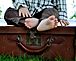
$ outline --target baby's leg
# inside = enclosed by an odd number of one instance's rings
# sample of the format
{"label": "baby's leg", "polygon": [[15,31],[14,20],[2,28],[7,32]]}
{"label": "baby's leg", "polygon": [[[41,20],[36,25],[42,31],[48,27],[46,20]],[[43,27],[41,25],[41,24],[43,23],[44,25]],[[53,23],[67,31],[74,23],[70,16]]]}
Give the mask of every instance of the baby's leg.
{"label": "baby's leg", "polygon": [[[5,13],[4,16],[4,18],[8,25],[15,25],[16,26],[20,24],[18,24],[19,20],[15,20],[13,19],[16,18],[14,19],[19,18],[18,11],[12,8],[8,8]],[[9,20],[12,18],[13,20]],[[20,25],[22,25],[21,23]]]}
{"label": "baby's leg", "polygon": [[57,10],[54,8],[46,8],[48,9],[44,9],[41,15],[41,18],[39,19],[45,19],[52,15],[53,15],[57,18],[59,18],[59,14]]}

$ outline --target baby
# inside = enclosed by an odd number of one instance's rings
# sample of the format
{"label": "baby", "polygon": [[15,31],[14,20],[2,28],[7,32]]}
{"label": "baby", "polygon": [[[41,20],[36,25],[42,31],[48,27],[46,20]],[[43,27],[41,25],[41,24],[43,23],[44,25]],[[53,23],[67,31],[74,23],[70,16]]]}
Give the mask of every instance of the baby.
{"label": "baby", "polygon": [[[23,17],[19,16],[18,11],[12,8],[8,8],[5,13],[4,17],[6,22],[7,22],[7,24],[18,26],[25,26],[30,29],[36,27],[38,31],[43,31],[52,29],[57,27],[58,23],[58,19],[59,15],[57,10],[54,8],[49,8],[44,10],[41,15],[39,14],[40,15],[35,15],[31,17],[26,18],[28,17]],[[35,16],[40,16],[40,18],[39,18]]]}

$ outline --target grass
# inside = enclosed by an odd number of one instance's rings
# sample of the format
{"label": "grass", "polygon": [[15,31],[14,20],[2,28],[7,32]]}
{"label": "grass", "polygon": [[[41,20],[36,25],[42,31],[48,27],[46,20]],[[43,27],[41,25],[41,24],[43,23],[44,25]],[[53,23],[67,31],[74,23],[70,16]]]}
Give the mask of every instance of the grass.
{"label": "grass", "polygon": [[[46,59],[40,56],[36,55],[25,55],[25,54],[22,56],[14,56],[1,54],[0,57],[0,61],[67,61],[65,60],[64,59],[60,57],[56,57],[55,59]],[[76,60],[76,59],[75,58],[75,60]]]}
{"label": "grass", "polygon": [[76,57],[75,56],[75,61],[76,61]]}

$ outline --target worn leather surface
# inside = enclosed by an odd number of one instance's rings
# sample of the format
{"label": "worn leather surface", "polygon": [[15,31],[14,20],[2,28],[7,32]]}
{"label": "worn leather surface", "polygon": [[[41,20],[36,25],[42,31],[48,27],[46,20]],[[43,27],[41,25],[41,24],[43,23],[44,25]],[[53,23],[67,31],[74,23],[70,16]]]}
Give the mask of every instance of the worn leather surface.
{"label": "worn leather surface", "polygon": [[[34,45],[36,44],[32,45],[34,44],[30,45],[27,45],[26,41],[28,40],[26,40],[28,35],[27,36],[28,29],[24,27],[20,27],[10,26],[3,27],[5,26],[1,27],[0,28],[0,54],[7,54],[16,55],[20,55],[26,53],[28,54],[28,52],[24,50],[17,45],[17,36],[20,35],[21,35],[22,39],[21,39],[24,44],[31,48],[37,48],[35,49],[42,47],[40,46],[44,45],[47,40],[51,40],[52,41],[47,44],[49,45],[44,51],[40,52],[39,51],[40,55],[41,55],[48,58],[53,58],[58,56],[62,56],[64,58],[69,59],[73,59],[75,54],[74,43],[75,31],[75,27],[60,27],[46,31],[40,32],[38,32],[38,35],[41,35],[38,37],[42,38],[39,40],[41,40],[41,44],[39,45]],[[37,34],[36,32],[35,35]]]}

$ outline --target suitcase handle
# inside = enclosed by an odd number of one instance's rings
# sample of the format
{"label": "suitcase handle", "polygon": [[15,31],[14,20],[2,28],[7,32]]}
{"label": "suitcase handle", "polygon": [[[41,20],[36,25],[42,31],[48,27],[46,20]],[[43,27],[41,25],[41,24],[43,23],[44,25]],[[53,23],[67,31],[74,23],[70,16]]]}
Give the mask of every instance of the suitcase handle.
{"label": "suitcase handle", "polygon": [[51,46],[52,42],[49,38],[47,40],[44,45],[38,48],[34,47],[36,48],[32,47],[30,47],[26,45],[22,42],[21,37],[19,34],[17,37],[17,42],[18,46],[25,50],[26,52],[35,53],[39,53],[44,51],[47,47]]}

